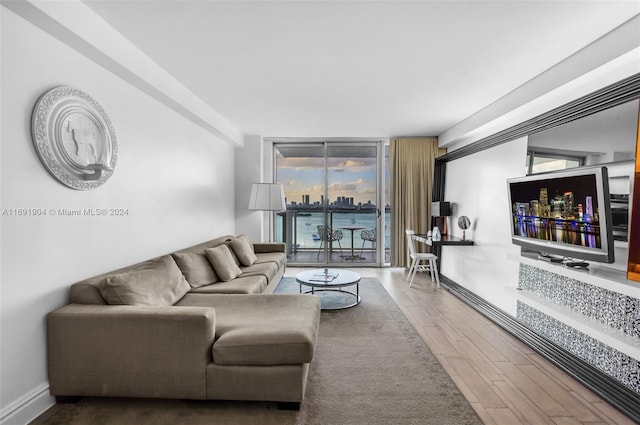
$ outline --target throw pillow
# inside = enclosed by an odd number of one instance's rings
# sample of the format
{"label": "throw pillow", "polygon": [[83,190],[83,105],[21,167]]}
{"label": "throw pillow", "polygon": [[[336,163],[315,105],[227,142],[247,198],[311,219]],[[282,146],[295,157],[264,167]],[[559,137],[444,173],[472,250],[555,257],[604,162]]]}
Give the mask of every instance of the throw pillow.
{"label": "throw pillow", "polygon": [[232,238],[230,238],[226,240],[225,243],[229,249],[233,259],[236,264],[236,265],[240,266],[241,264],[240,260],[238,258],[231,247],[231,244]]}
{"label": "throw pillow", "polygon": [[242,272],[241,270],[235,262],[230,250],[225,244],[212,248],[205,249],[205,253],[219,278],[223,281],[229,281],[239,276]]}
{"label": "throw pillow", "polygon": [[157,259],[148,261],[128,271],[119,274],[107,276],[98,286],[101,293],[108,304],[129,305],[163,306],[172,305],[183,297],[191,289],[172,257],[168,255]]}
{"label": "throw pillow", "polygon": [[212,267],[205,254],[193,252],[187,252],[183,253],[176,253],[172,254],[178,266],[181,270],[187,281],[193,289],[215,283],[219,281],[219,279]]}
{"label": "throw pillow", "polygon": [[258,259],[255,253],[252,245],[249,239],[246,235],[242,234],[235,238],[230,241],[230,245],[232,249],[236,256],[239,260],[244,266],[248,267],[255,263]]}

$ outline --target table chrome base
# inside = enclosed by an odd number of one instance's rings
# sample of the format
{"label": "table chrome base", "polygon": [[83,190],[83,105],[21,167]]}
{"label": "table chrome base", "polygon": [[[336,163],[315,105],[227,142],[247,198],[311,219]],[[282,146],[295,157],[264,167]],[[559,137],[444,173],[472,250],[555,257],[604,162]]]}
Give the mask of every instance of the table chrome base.
{"label": "table chrome base", "polygon": [[[355,298],[354,302],[347,304],[340,302],[342,297],[339,297],[337,304],[332,302],[328,303],[323,301],[334,301],[332,300],[322,299],[326,297],[321,297],[321,309],[324,310],[336,310],[345,309],[356,306],[361,302],[361,298],[359,294],[359,285],[361,276],[354,272],[347,270],[325,268],[325,269],[312,270],[299,273],[296,277],[296,281],[299,285],[299,292],[302,294],[315,294],[318,292],[335,292],[347,294],[346,302],[348,302],[351,296]],[[314,274],[324,274],[328,276],[328,272],[335,273],[335,275],[331,281],[313,281]],[[355,292],[343,288],[355,286]],[[311,289],[303,290],[303,285]]]}
{"label": "table chrome base", "polygon": [[343,257],[344,262],[345,261],[347,261],[352,260],[350,261],[357,260],[364,260],[365,258],[361,256],[355,255],[351,256],[347,256]]}
{"label": "table chrome base", "polygon": [[356,285],[356,292],[350,291],[346,289],[338,288],[312,288],[306,291],[302,292],[302,288],[300,288],[300,294],[311,294],[315,295],[316,292],[340,292],[344,294],[349,294],[353,295],[356,299],[354,303],[338,306],[340,307],[319,307],[323,310],[342,310],[346,308],[350,308],[355,306],[359,304],[362,299],[359,294],[360,292],[360,281]]}

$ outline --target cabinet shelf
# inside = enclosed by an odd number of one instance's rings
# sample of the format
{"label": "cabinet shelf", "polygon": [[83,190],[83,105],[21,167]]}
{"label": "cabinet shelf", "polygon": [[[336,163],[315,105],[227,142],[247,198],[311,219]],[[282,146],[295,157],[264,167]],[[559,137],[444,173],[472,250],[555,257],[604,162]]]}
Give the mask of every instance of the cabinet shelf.
{"label": "cabinet shelf", "polygon": [[592,263],[588,269],[574,269],[566,267],[561,263],[555,263],[538,260],[537,255],[532,253],[515,256],[509,255],[509,258],[518,262],[583,282],[625,295],[640,299],[640,283],[628,280],[625,272],[602,266],[596,263]]}
{"label": "cabinet shelf", "polygon": [[584,316],[570,309],[560,306],[529,291],[512,288],[516,299],[557,320],[633,358],[640,360],[640,339],[608,326],[596,320]]}

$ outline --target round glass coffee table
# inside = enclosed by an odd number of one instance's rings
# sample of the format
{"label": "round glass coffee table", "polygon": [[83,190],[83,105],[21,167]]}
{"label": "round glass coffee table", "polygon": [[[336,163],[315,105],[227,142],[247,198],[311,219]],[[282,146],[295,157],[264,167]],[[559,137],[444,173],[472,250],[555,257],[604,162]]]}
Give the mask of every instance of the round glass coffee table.
{"label": "round glass coffee table", "polygon": [[[326,310],[345,309],[359,304],[361,300],[359,293],[359,284],[361,277],[358,273],[342,269],[315,269],[302,272],[296,275],[296,280],[299,284],[300,289],[300,293],[309,293],[313,294],[320,293],[338,293],[345,294],[350,299],[345,303],[341,301],[342,297],[338,300],[322,300],[326,297],[321,296],[321,309]],[[355,286],[355,291],[343,289],[343,287]],[[304,291],[303,286],[312,288]]]}

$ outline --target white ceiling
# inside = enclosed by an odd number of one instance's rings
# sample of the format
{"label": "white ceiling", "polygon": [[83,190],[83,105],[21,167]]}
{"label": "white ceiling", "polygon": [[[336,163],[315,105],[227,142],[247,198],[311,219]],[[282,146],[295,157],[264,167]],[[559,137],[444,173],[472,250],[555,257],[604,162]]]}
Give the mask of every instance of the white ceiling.
{"label": "white ceiling", "polygon": [[275,137],[384,137],[404,135],[437,135],[500,98],[594,41],[640,12],[640,1],[303,1],[99,1],[90,0],[85,3],[168,72],[244,133]]}

